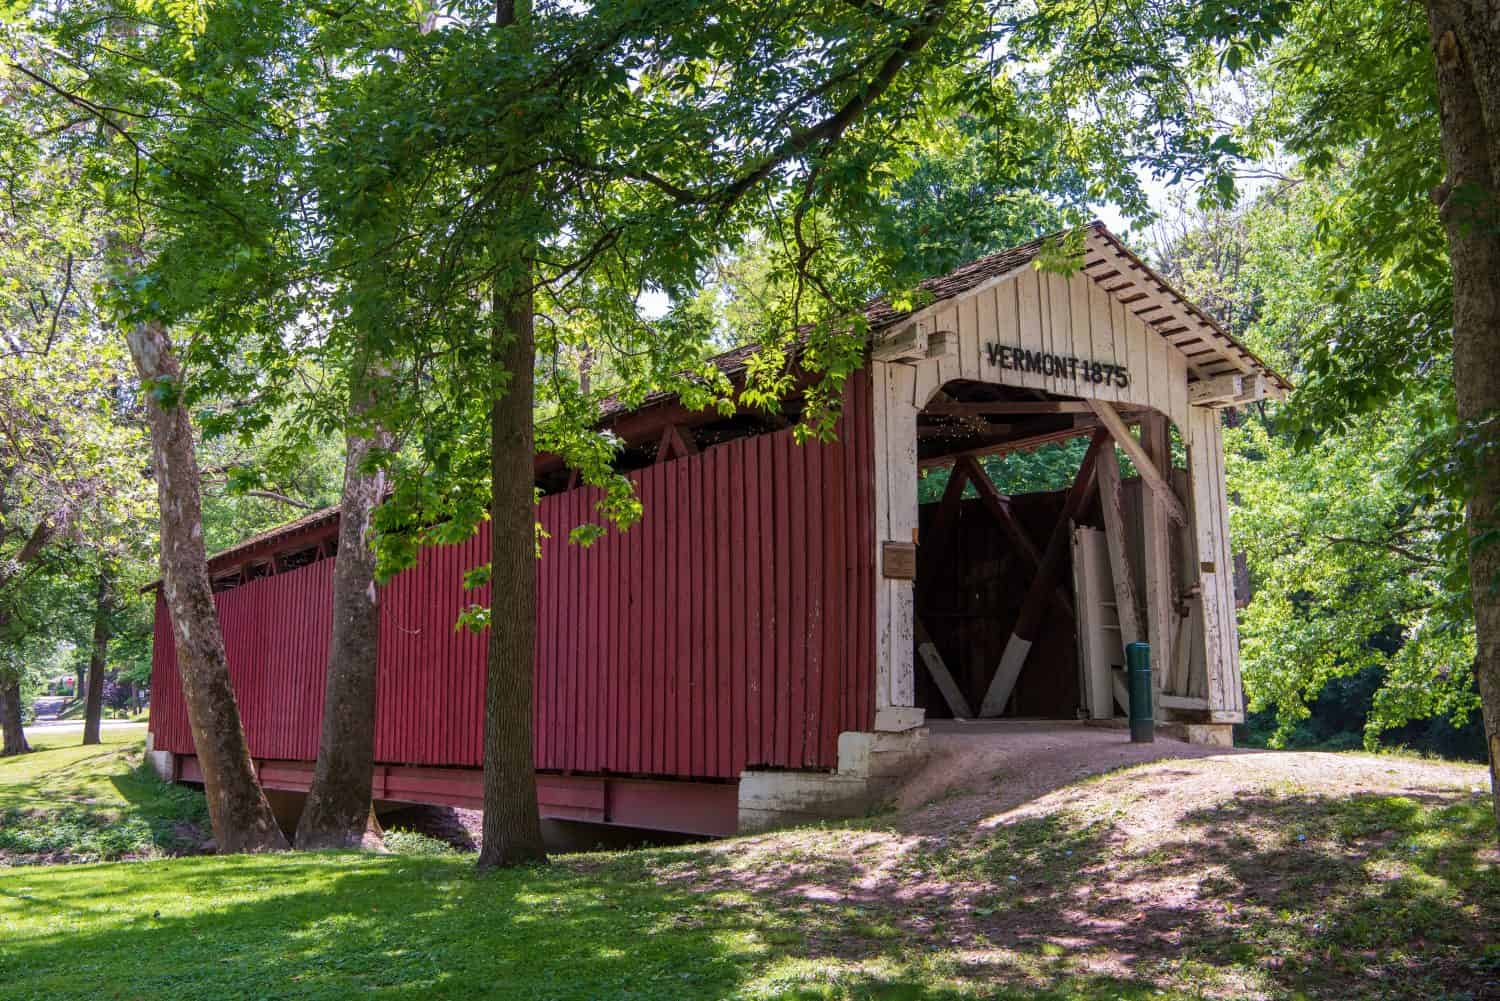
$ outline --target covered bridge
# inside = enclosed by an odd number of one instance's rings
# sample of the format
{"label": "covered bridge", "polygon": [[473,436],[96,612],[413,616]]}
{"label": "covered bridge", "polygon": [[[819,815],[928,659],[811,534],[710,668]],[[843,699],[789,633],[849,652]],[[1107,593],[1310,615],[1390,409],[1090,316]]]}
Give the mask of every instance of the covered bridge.
{"label": "covered bridge", "polygon": [[[554,458],[538,457],[539,518],[547,530],[540,561],[534,746],[543,816],[716,835],[791,816],[859,810],[922,756],[929,718],[1008,716],[1109,719],[1121,711],[1123,642],[1148,639],[1157,671],[1159,717],[1187,723],[1195,737],[1222,741],[1243,717],[1219,409],[1285,393],[1288,384],[1098,225],[1088,228],[1081,269],[1066,277],[1036,268],[1043,239],[991,256],[921,285],[931,298],[913,313],[872,305],[870,363],[849,379],[836,442],[797,445],[785,416],[688,411],[666,396],[605,418],[626,444],[619,461],[634,479],[646,513],[637,525],[583,548],[566,543],[569,528],[591,517],[597,492],[577,486]],[[463,587],[464,570],[487,561],[488,534],[430,549],[382,590],[374,796],[380,801],[480,806],[485,638],[453,627],[459,611],[481,597]],[[231,669],[252,755],[267,789],[306,790],[317,748],[326,664],[338,511],[329,509],[246,541],[209,561]],[[158,763],[183,782],[199,779],[164,603],[157,601],[150,735]],[[983,457],[1086,436],[1091,442],[1069,490],[1006,497],[981,470]],[[919,478],[948,470],[941,499],[919,505]],[[719,359],[730,376],[743,377],[743,353]],[[1116,448],[1131,460],[1122,479]]]}

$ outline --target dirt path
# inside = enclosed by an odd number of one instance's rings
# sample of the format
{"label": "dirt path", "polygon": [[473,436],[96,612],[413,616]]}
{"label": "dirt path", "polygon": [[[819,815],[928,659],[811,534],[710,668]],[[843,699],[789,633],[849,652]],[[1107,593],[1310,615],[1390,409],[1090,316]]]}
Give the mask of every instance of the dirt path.
{"label": "dirt path", "polygon": [[[897,792],[898,828],[905,833],[942,835],[989,828],[999,823],[1066,810],[1087,812],[1100,807],[1142,806],[1128,820],[1127,826],[1162,829],[1176,825],[1188,812],[1243,796],[1271,791],[1336,796],[1371,794],[1422,798],[1484,793],[1483,770],[1475,766],[1390,755],[1271,751],[1206,747],[1163,737],[1150,744],[1131,744],[1125,731],[1081,724],[1020,722],[992,724],[978,732],[950,729],[933,732],[931,759]],[[1163,764],[1125,779],[1083,780],[1155,761]]]}
{"label": "dirt path", "polygon": [[1148,745],[1131,743],[1126,730],[1080,723],[990,721],[971,723],[940,723],[931,728],[929,762],[903,785],[894,798],[902,829],[916,833],[940,833],[973,823],[977,816],[1001,813],[1078,780],[1126,767],[1170,758],[1190,760],[1243,755],[1250,752],[1201,746],[1163,737]]}
{"label": "dirt path", "polygon": [[[1077,725],[1009,723],[974,732],[933,734],[933,758],[898,792],[896,812],[847,828],[803,828],[708,845],[695,862],[657,875],[708,892],[748,893],[816,930],[821,908],[862,915],[915,944],[940,942],[991,981],[1038,984],[1062,975],[1123,977],[1225,998],[1430,996],[1433,984],[1467,985],[1470,997],[1488,997],[1496,983],[1480,955],[1500,930],[1500,857],[1477,826],[1490,823],[1483,768],[1402,757],[1221,749],[1163,740],[1132,746],[1124,732]],[[809,943],[857,961],[866,944],[830,930]]]}

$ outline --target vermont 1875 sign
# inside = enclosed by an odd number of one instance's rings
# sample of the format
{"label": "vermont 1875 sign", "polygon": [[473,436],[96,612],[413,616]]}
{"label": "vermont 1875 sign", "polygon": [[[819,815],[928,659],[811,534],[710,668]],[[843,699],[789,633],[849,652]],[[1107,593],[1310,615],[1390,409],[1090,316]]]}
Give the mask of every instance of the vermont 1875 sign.
{"label": "vermont 1875 sign", "polygon": [[1127,367],[1076,357],[1013,347],[986,341],[985,348],[989,364],[1006,369],[1096,384],[1111,384],[1123,388],[1130,384],[1130,376]]}

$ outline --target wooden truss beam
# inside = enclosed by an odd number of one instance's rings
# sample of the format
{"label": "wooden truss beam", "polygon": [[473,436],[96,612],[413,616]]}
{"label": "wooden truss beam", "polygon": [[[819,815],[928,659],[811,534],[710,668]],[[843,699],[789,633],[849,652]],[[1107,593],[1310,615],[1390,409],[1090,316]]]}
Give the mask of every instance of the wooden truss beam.
{"label": "wooden truss beam", "polygon": [[1122,648],[1143,638],[1139,604],[1136,589],[1137,574],[1131,560],[1123,508],[1122,485],[1117,463],[1112,461],[1114,455],[1105,455],[1098,464],[1096,473],[1119,622],[1121,629]]}
{"label": "wooden truss beam", "polygon": [[965,458],[977,458],[1031,449],[1050,443],[1064,441],[1090,433],[1094,426],[1092,420],[1088,425],[1059,428],[1044,432],[1014,437],[992,444],[939,456],[919,460],[919,468],[936,468],[957,463]]}
{"label": "wooden truss beam", "polygon": [[1069,541],[1070,527],[1094,486],[1095,469],[1110,440],[1110,433],[1102,428],[1095,432],[1054,527],[1037,573],[1028,589],[1015,625],[1002,654],[1001,660],[987,690],[980,709],[981,717],[999,716],[1010,697],[1030,649],[1035,641],[1046,607],[1046,598],[1055,585]]}
{"label": "wooden truss beam", "polygon": [[965,432],[974,433],[978,431],[977,436],[987,443],[1006,440],[1014,432],[1010,424],[985,424],[981,430],[972,425],[919,425],[917,429],[917,438],[922,439],[952,437]]}
{"label": "wooden truss beam", "polygon": [[918,653],[938,687],[953,716],[960,719],[972,718],[973,714],[966,698],[956,682],[919,617],[914,620],[918,647]]}
{"label": "wooden truss beam", "polygon": [[[998,522],[1035,571],[1041,567],[1043,558],[1032,540],[1016,517],[1009,497],[1000,493],[977,460],[971,457],[965,457],[955,466],[954,477],[962,470],[968,480],[973,481],[982,504]],[[1056,589],[1056,595],[1061,605],[1076,619],[1076,613],[1071,599],[1060,583]]]}
{"label": "wooden truss beam", "polygon": [[[1069,426],[1028,433],[1023,433],[992,443],[947,454],[919,459],[919,467],[924,469],[940,467],[953,464],[966,457],[976,458],[1027,450],[1089,434],[1102,425],[1093,415],[1091,404],[1086,401],[1083,405],[1091,409],[1091,416],[1076,415]],[[1141,419],[1141,412],[1120,408],[1115,411],[1123,423],[1127,425]]]}
{"label": "wooden truss beam", "polygon": [[1143,446],[1130,432],[1126,424],[1111,404],[1107,401],[1089,400],[1089,405],[1102,425],[1131,459],[1142,479],[1164,506],[1168,515],[1179,524],[1187,524],[1187,512],[1161,471]]}
{"label": "wooden truss beam", "polygon": [[[1123,508],[1122,486],[1117,463],[1111,449],[1098,464],[1096,473],[1121,640],[1123,650],[1131,643],[1141,641],[1144,637],[1136,589],[1136,574],[1131,560]],[[1125,686],[1118,677],[1112,676],[1112,689],[1122,711],[1128,713],[1129,707]]]}
{"label": "wooden truss beam", "polygon": [[1091,412],[1086,401],[1018,401],[962,402],[947,400],[936,400],[929,403],[921,413],[929,415],[948,416],[990,416],[1083,413]]}
{"label": "wooden truss beam", "polygon": [[969,477],[969,470],[961,466],[955,466],[950,475],[930,530],[931,535],[930,544],[935,547],[947,544],[953,521],[957,516],[960,501]]}
{"label": "wooden truss beam", "polygon": [[[1147,640],[1151,646],[1153,685],[1157,694],[1171,688],[1175,665],[1177,587],[1174,582],[1174,564],[1171,541],[1173,527],[1169,521],[1174,503],[1181,507],[1169,485],[1164,491],[1153,490],[1142,494],[1142,529]],[[1154,468],[1170,470],[1170,436],[1167,418],[1158,414],[1148,414],[1141,426],[1141,443],[1148,461]]]}
{"label": "wooden truss beam", "polygon": [[665,425],[659,442],[655,461],[659,463],[674,458],[679,458],[694,455],[698,450],[692,431],[684,429],[674,423]]}

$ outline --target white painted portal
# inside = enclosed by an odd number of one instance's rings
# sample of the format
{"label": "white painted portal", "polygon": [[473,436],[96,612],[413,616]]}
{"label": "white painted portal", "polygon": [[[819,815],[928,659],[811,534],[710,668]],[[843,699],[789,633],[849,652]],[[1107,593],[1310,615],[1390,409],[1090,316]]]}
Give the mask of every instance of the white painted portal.
{"label": "white painted portal", "polygon": [[[876,340],[873,360],[876,541],[917,542],[918,510],[917,415],[940,388],[953,379],[985,382],[1152,409],[1170,418],[1188,448],[1189,472],[1182,502],[1188,514],[1202,612],[1186,618],[1187,628],[1202,634],[1183,638],[1204,659],[1177,697],[1203,703],[1215,723],[1243,720],[1222,445],[1217,409],[1193,401],[1224,402],[1224,393],[1206,391],[1214,381],[1201,376],[1181,350],[1085,272],[1062,277],[1026,266],[916,313],[885,340]],[[877,729],[901,730],[920,724],[922,711],[914,705],[914,581],[885,578],[877,554],[876,615]],[[1237,374],[1229,391],[1242,403],[1247,397]],[[1031,371],[1036,354],[1051,356],[1040,371]],[[1264,394],[1263,380],[1249,372],[1257,387],[1255,395]]]}

